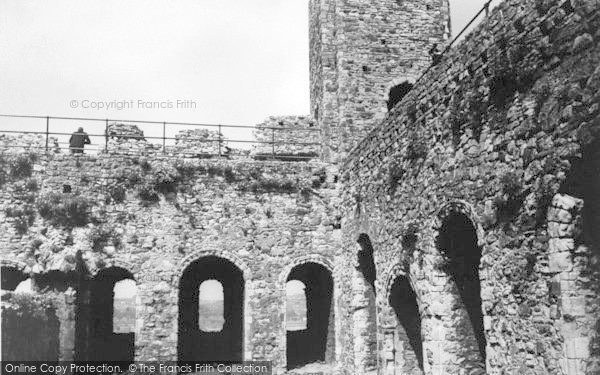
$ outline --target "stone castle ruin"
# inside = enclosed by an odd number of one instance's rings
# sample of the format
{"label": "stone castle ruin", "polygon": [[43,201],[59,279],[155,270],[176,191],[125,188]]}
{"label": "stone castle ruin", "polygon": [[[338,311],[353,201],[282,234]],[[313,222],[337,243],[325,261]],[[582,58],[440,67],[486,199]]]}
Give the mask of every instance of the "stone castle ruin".
{"label": "stone castle ruin", "polygon": [[[256,138],[266,140],[273,125],[294,129],[279,136],[289,141],[299,138],[311,145],[280,150],[286,159],[251,157],[270,153],[260,146],[238,159],[193,143],[193,139],[223,136],[200,132],[184,133],[168,153],[152,147],[135,128],[114,125],[115,135],[99,155],[36,152],[32,149],[4,148],[0,160],[0,242],[2,269],[2,360],[114,360],[127,361],[245,360],[272,361],[274,373],[373,374],[550,374],[600,374],[600,4],[595,0],[506,0],[420,79],[432,60],[428,53],[434,42],[442,46],[448,39],[449,11],[447,0],[310,0],[311,116],[271,118],[257,128]],[[134,293],[123,300],[115,291],[125,281],[135,285]],[[302,298],[290,297],[287,284],[302,285]],[[195,154],[219,154],[223,157],[191,157],[184,152],[197,147]],[[207,299],[202,290],[216,289],[221,298]],[[305,129],[321,130],[307,137]],[[26,285],[32,292],[18,293]]]}

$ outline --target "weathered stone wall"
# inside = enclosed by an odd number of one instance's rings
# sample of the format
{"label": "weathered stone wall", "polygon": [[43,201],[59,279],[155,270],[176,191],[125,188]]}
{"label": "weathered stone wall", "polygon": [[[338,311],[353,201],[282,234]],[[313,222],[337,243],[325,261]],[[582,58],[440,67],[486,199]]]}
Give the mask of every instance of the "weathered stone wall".
{"label": "weathered stone wall", "polygon": [[[3,149],[7,149],[14,153],[31,151],[38,152],[46,149],[46,139],[45,135],[39,134],[0,134],[0,147]],[[60,146],[56,137],[49,137],[47,146],[50,152],[60,152]]]}
{"label": "weathered stone wall", "polygon": [[[131,272],[138,286],[138,297],[135,358],[139,360],[175,360],[177,356],[178,289],[180,277],[187,266],[202,257],[213,255],[229,260],[242,271],[245,279],[244,358],[272,360],[279,373],[285,368],[285,286],[287,275],[294,266],[310,262],[321,264],[333,273],[335,298],[343,292],[336,285],[340,270],[333,268],[341,254],[339,246],[340,218],[337,211],[337,173],[335,167],[320,163],[259,162],[173,158],[155,155],[151,158],[127,155],[98,155],[41,154],[24,159],[31,165],[19,174],[7,173],[0,194],[0,239],[1,257],[19,262],[26,274],[44,281],[43,275],[80,274],[87,279],[110,267],[119,267]],[[10,170],[18,155],[4,154],[2,169]],[[89,298],[80,281],[73,285],[82,298]],[[336,321],[332,341],[340,333]],[[84,346],[81,342],[79,358],[85,358]]]}
{"label": "weathered stone wall", "polygon": [[[407,276],[416,292],[422,324],[425,374],[501,373],[546,374],[592,374],[598,371],[599,272],[597,243],[580,233],[587,230],[577,218],[582,206],[588,206],[590,216],[598,215],[594,195],[574,196],[569,185],[587,184],[575,168],[597,148],[600,131],[600,90],[599,4],[595,1],[513,1],[504,2],[470,35],[444,58],[353,151],[342,169],[343,248],[355,250],[359,234],[367,234],[373,244],[378,277],[377,284],[380,341],[384,334],[381,325],[396,325],[389,309],[388,292],[398,274]],[[485,339],[485,363],[479,357],[472,325],[440,243],[442,225],[452,215],[460,215],[471,222],[481,254],[478,272]],[[382,362],[395,354],[380,343]],[[351,284],[349,273],[341,282]],[[598,176],[593,168],[584,173]],[[343,304],[353,303],[345,297]]]}
{"label": "weathered stone wall", "polygon": [[375,126],[386,116],[389,90],[395,85],[407,80],[414,81],[431,62],[428,52],[434,43],[442,44],[449,35],[449,5],[447,0],[409,1],[388,0],[375,2],[352,0],[310,0],[311,115],[319,122],[322,132],[326,160],[343,160],[346,153]]}
{"label": "weathered stone wall", "polygon": [[[127,155],[143,155],[147,156],[160,155],[174,157],[199,158],[210,158],[218,156],[239,159],[269,159],[274,155],[276,159],[287,161],[305,161],[318,158],[321,154],[321,139],[320,132],[314,121],[305,116],[271,116],[262,123],[257,125],[253,132],[252,147],[241,149],[238,142],[229,142],[219,131],[197,128],[181,130],[175,136],[175,144],[160,144],[160,140],[153,139],[149,140],[144,137],[144,133],[136,124],[110,124],[108,129],[107,146],[103,153]],[[28,139],[24,139],[12,136],[10,140],[26,147]]]}
{"label": "weathered stone wall", "polygon": [[271,116],[262,123],[257,125],[257,130],[254,131],[254,139],[260,143],[253,147],[252,154],[260,156],[269,157],[274,154],[284,157],[298,158],[298,160],[316,158],[321,154],[321,149],[320,145],[321,139],[319,130],[314,121],[308,117],[304,116]]}

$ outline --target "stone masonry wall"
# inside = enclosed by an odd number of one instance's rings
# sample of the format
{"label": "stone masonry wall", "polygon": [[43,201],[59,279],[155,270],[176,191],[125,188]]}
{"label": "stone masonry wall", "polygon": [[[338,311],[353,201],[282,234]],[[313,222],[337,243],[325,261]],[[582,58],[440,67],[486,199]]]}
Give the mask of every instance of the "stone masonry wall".
{"label": "stone masonry wall", "polygon": [[[358,235],[367,234],[373,244],[377,275],[378,321],[390,323],[387,295],[396,275],[406,275],[415,289],[421,316],[425,374],[487,373],[492,374],[598,374],[599,271],[598,266],[599,246],[579,235],[584,229],[578,216],[583,204],[593,207],[595,199],[570,196],[568,184],[585,184],[575,170],[586,155],[586,147],[597,151],[600,128],[600,12],[598,1],[512,0],[499,5],[484,22],[422,79],[384,121],[356,146],[342,169],[343,248],[355,249]],[[479,266],[486,360],[479,359],[473,329],[439,244],[441,226],[448,217],[459,214],[470,220],[482,253]],[[383,360],[393,355],[384,346],[380,355]],[[349,251],[347,265],[358,255]],[[340,282],[351,284],[350,273]],[[351,304],[350,296],[344,296],[343,304]],[[597,184],[587,189],[598,194]]]}
{"label": "stone masonry wall", "polygon": [[385,117],[389,91],[393,86],[408,80],[413,82],[431,63],[428,51],[434,43],[443,44],[449,34],[449,5],[447,0],[407,1],[386,0],[373,2],[354,0],[310,0],[311,115],[318,121],[322,131],[326,160],[343,160],[346,153],[380,121]]}
{"label": "stone masonry wall", "polygon": [[[320,144],[321,140],[320,133],[314,121],[308,117],[304,116],[271,116],[262,123],[257,125],[257,130],[254,131],[254,139],[262,143],[254,146],[252,154],[267,157],[274,153],[281,156],[304,158],[308,159],[318,157],[321,152]],[[272,141],[276,143],[273,147]]]}
{"label": "stone masonry wall", "polygon": [[[175,360],[177,356],[178,284],[184,269],[195,260],[211,254],[231,261],[243,272],[245,281],[244,359],[273,360],[277,374],[285,369],[285,286],[287,275],[294,266],[309,262],[321,264],[332,272],[334,279],[334,298],[339,298],[337,259],[341,257],[340,240],[340,218],[337,209],[337,173],[334,167],[320,163],[299,163],[214,160],[105,154],[100,155],[38,154],[27,156],[4,153],[1,170],[6,171],[0,195],[0,241],[1,257],[19,263],[26,274],[39,278],[78,274],[87,279],[110,267],[124,268],[133,274],[138,287],[138,297],[135,354],[136,360]],[[346,308],[334,303],[336,317]],[[17,161],[27,166],[15,171]],[[335,321],[335,337],[341,334]],[[81,288],[81,283],[64,287]]]}

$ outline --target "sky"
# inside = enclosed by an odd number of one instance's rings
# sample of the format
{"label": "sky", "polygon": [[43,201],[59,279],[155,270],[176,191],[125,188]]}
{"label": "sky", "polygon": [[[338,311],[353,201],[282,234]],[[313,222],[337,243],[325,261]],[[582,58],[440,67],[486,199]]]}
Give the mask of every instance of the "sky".
{"label": "sky", "polygon": [[[0,113],[17,114],[223,124],[254,125],[273,115],[301,115],[309,113],[308,10],[308,0],[92,0],[83,2],[78,0],[0,0]],[[485,0],[450,0],[453,32],[458,32],[483,4]],[[51,124],[51,132],[71,132],[82,124],[90,134],[102,134],[104,123],[85,123],[53,120]],[[15,129],[45,131],[45,120],[8,121],[0,118],[0,130]],[[225,135],[230,138],[248,139],[251,130],[227,130]],[[148,125],[144,130],[152,135],[161,135],[161,125]]]}
{"label": "sky", "polygon": [[[308,0],[89,0],[0,0],[0,114],[14,114],[224,124],[255,125],[272,115],[303,115],[309,113],[308,8]],[[452,31],[457,34],[484,4],[486,0],[450,0]],[[104,122],[87,123],[53,120],[50,131],[68,133],[83,125],[90,134],[102,134]],[[34,131],[45,131],[45,120],[9,120],[0,118],[0,131],[23,129]],[[118,299],[136,295],[135,283],[127,280],[114,289]],[[208,299],[222,298],[222,286],[208,283],[204,295]],[[250,130],[225,130],[227,138],[250,139]],[[144,125],[145,135],[161,135],[162,126]],[[305,286],[293,283],[287,287],[290,294],[302,293]],[[170,136],[180,129],[172,126]],[[93,142],[99,142],[100,137],[92,137]],[[69,136],[60,136],[63,142]]]}

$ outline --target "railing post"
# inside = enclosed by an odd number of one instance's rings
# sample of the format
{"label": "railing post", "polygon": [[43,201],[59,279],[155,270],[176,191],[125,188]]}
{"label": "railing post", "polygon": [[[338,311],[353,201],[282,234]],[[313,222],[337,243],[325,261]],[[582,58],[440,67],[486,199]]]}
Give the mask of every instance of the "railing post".
{"label": "railing post", "polygon": [[163,122],[163,153],[166,153],[166,122]]}
{"label": "railing post", "polygon": [[105,121],[105,150],[106,154],[108,152],[108,148],[109,134],[108,135],[109,127],[109,121],[107,118]]}
{"label": "railing post", "polygon": [[218,127],[218,154],[220,159],[222,151],[221,149],[222,145],[221,146],[222,141],[221,124],[219,124]]}
{"label": "railing post", "polygon": [[275,129],[273,126],[272,131],[272,159],[275,159]]}
{"label": "railing post", "polygon": [[48,115],[46,118],[46,130],[45,147],[45,151],[48,152],[49,142],[49,124],[50,118]]}

